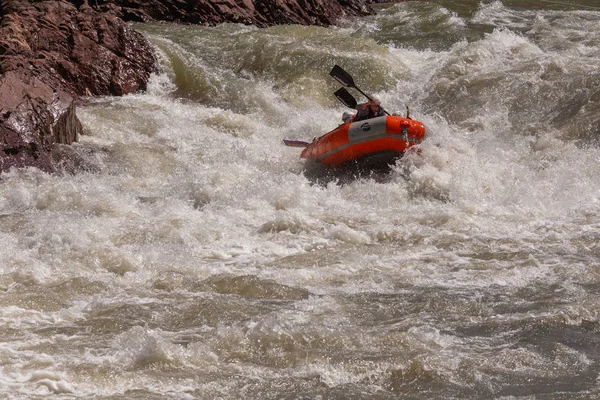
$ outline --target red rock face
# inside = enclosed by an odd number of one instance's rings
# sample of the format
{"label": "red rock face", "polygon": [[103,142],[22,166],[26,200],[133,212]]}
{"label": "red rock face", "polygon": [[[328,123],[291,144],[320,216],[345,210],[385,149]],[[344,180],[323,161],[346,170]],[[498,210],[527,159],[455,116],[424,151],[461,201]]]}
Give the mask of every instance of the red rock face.
{"label": "red rock face", "polygon": [[[15,71],[9,71],[0,78],[0,96],[2,103],[0,110],[0,137],[2,141],[0,145],[0,170],[5,170],[13,166],[19,167],[34,166],[44,170],[51,170],[50,152],[54,141],[52,126],[54,119],[49,106],[53,104],[54,98],[52,89],[37,78]],[[64,100],[72,102],[73,98],[69,96]]]}
{"label": "red rock face", "polygon": [[332,25],[341,17],[355,15],[366,15],[373,11],[366,5],[373,0],[189,0],[185,1],[175,0],[99,0],[95,0],[89,4],[98,5],[101,10],[111,12],[128,21],[148,21],[152,20],[204,24],[212,25],[225,22],[251,24],[261,27],[277,24]]}
{"label": "red rock face", "polygon": [[155,69],[156,60],[150,46],[142,35],[134,31],[116,16],[97,12],[84,4],[78,9],[71,3],[64,1],[46,1],[37,3],[15,0],[3,0],[0,4],[0,86],[0,172],[13,167],[34,166],[47,171],[54,170],[51,153],[54,143],[69,144],[77,140],[82,128],[75,114],[75,101],[79,96],[92,95],[121,95],[145,89],[151,72]]}

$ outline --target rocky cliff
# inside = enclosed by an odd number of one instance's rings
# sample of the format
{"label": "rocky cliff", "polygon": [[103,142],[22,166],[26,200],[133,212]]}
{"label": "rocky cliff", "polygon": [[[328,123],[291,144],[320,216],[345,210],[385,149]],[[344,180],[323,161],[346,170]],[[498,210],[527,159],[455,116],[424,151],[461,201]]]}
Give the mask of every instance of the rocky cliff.
{"label": "rocky cliff", "polygon": [[227,22],[250,24],[261,27],[278,24],[330,25],[343,16],[369,14],[372,10],[366,5],[374,0],[198,0],[94,0],[89,2],[102,11],[113,13],[125,20],[142,22],[151,20],[210,25]]}
{"label": "rocky cliff", "polygon": [[56,145],[69,144],[77,140],[83,129],[75,113],[76,102],[81,96],[106,95],[122,95],[145,89],[148,79],[156,67],[156,60],[151,47],[144,37],[132,29],[125,21],[166,21],[184,23],[218,24],[226,21],[264,26],[279,24],[330,25],[342,16],[363,15],[373,12],[367,5],[380,0],[69,0],[28,1],[24,0],[0,0],[0,172],[16,167],[35,167],[47,171],[55,170],[52,152]]}
{"label": "rocky cliff", "polygon": [[92,95],[120,95],[144,89],[156,62],[151,48],[144,38],[116,16],[96,12],[85,4],[78,8],[66,1],[46,1],[31,3],[27,1],[3,0],[0,4],[0,135],[0,172],[13,167],[33,166],[48,171],[53,171],[52,149],[55,144],[69,144],[76,140],[82,129],[75,113],[75,101],[79,96]]}

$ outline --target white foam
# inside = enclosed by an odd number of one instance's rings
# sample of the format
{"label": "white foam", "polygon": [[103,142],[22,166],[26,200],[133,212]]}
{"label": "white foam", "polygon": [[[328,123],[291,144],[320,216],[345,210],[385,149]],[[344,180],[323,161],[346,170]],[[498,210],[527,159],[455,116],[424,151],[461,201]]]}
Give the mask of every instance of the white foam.
{"label": "white foam", "polygon": [[[128,389],[188,398],[203,390],[226,397],[246,382],[316,376],[327,388],[376,380],[396,369],[411,369],[408,361],[337,365],[315,351],[307,360],[300,357],[302,339],[325,343],[323,353],[361,351],[368,355],[388,348],[362,332],[367,315],[354,315],[347,298],[363,294],[398,295],[401,287],[482,293],[500,288],[507,293],[540,285],[558,285],[579,301],[558,311],[572,324],[598,319],[598,305],[591,299],[579,302],[581,283],[596,280],[595,240],[600,220],[599,150],[593,146],[582,147],[562,135],[560,128],[549,129],[546,115],[532,115],[525,127],[511,120],[522,99],[508,89],[512,83],[534,88],[543,84],[546,74],[593,71],[598,65],[593,40],[580,37],[573,26],[556,34],[564,38],[555,49],[535,36],[554,27],[543,18],[532,23],[530,16],[496,2],[483,4],[471,22],[449,14],[448,25],[463,30],[468,22],[498,24],[479,40],[462,40],[442,51],[382,45],[367,37],[355,51],[353,33],[369,36],[374,30],[359,33],[352,25],[330,30],[295,27],[309,43],[286,42],[285,27],[262,31],[235,25],[214,28],[184,27],[195,34],[170,51],[188,56],[188,72],[209,75],[200,79],[222,88],[217,99],[186,97],[174,89],[172,65],[151,80],[148,93],[98,100],[77,112],[88,132],[75,149],[95,167],[75,174],[45,174],[32,169],[6,172],[0,178],[0,287],[7,302],[0,309],[2,327],[18,332],[1,346],[0,395],[124,396]],[[307,174],[299,149],[283,146],[282,138],[309,140],[336,126],[344,109],[333,103],[326,83],[331,54],[350,62],[371,53],[375,73],[360,76],[377,87],[376,94],[392,112],[410,105],[412,117],[424,121],[429,134],[417,152],[399,161],[388,175],[321,183]],[[178,333],[177,327],[131,326],[104,334],[85,331],[81,322],[117,307],[144,306],[179,311],[180,302],[210,300],[241,299],[260,310],[257,315]],[[397,338],[423,354],[415,363],[449,377],[471,354],[462,340],[423,320],[411,313]],[[251,275],[312,293],[308,300],[282,301],[288,308],[280,313],[278,300],[262,303],[248,295],[212,293],[203,280],[217,274]],[[223,72],[198,50],[222,33],[234,48],[235,36],[253,39],[253,51],[271,61],[254,59]],[[503,368],[516,360],[525,371],[544,369],[548,360],[518,349],[508,349],[487,365]],[[296,80],[297,70],[269,65],[289,45],[296,54],[313,53],[314,59],[299,61],[297,68],[311,71]],[[449,110],[455,103],[435,100],[450,90],[467,91],[461,101],[480,100],[471,110]],[[566,373],[569,360],[579,367],[587,362],[577,352],[566,351],[555,363]],[[289,368],[262,364],[262,357],[290,356]],[[180,276],[182,281],[163,290],[157,283],[166,273]],[[46,303],[36,288],[50,291],[68,287]],[[86,335],[98,340],[99,345],[82,352],[80,346]],[[276,55],[255,50],[267,39]],[[176,378],[175,370],[206,379]],[[398,4],[391,12],[402,16],[408,6]],[[178,334],[194,338],[186,345],[178,344]],[[327,42],[319,46],[317,38],[326,30]],[[505,318],[525,319],[530,316],[514,313]],[[83,288],[69,289],[72,282],[81,282]],[[235,105],[224,105],[233,95]],[[272,346],[257,341],[269,338]]]}

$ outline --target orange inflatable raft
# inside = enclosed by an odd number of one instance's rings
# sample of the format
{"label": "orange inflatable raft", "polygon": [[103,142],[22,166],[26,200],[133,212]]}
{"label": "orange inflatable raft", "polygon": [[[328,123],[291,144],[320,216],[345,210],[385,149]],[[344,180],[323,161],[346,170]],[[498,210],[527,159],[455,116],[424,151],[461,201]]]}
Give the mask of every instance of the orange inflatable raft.
{"label": "orange inflatable raft", "polygon": [[[304,147],[300,158],[317,160],[324,164],[334,166],[353,161],[362,161],[366,159],[389,162],[402,155],[413,146],[422,142],[425,136],[425,127],[423,123],[410,119],[408,107],[406,117],[391,115],[381,107],[379,102],[359,89],[350,75],[338,65],[334,66],[329,74],[344,86],[334,93],[336,98],[349,108],[356,110],[356,114],[344,115],[344,124],[318,138],[313,139],[312,143],[296,140],[283,139],[286,146]],[[354,88],[367,98],[368,102],[358,104],[357,100],[347,91],[346,87]]]}
{"label": "orange inflatable raft", "polygon": [[387,115],[344,124],[309,143],[301,153],[301,158],[314,159],[328,165],[339,165],[351,161],[358,161],[364,158],[383,155],[394,158],[402,156],[409,148],[422,142],[425,136],[425,125],[418,121],[393,115]]}

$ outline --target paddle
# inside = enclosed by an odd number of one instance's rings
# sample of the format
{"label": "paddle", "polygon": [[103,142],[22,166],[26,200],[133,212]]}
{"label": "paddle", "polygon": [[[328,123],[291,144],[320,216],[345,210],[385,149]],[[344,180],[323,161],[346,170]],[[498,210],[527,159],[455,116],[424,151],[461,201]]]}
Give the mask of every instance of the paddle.
{"label": "paddle", "polygon": [[[374,100],[368,95],[360,90],[355,84],[351,75],[337,65],[334,65],[333,69],[331,70],[330,75],[343,85],[345,86],[334,92],[335,97],[348,107],[353,109],[357,108],[358,104],[357,100],[344,87],[352,87],[358,91],[370,101]],[[303,141],[287,139],[283,139],[284,145],[292,147],[307,147],[311,143]],[[387,115],[391,115],[382,107],[381,108]]]}
{"label": "paddle", "polygon": [[297,140],[283,139],[283,141],[286,146],[295,147],[307,147],[310,143],[303,141]]}
{"label": "paddle", "polygon": [[337,65],[335,65],[330,72],[330,75],[344,86],[354,88],[366,97],[370,101],[374,100],[371,97],[359,89],[355,84],[352,76],[343,69]]}
{"label": "paddle", "polygon": [[356,99],[343,87],[334,92],[335,97],[341,102],[348,107],[354,109],[356,109],[358,103]]}
{"label": "paddle", "polygon": [[[343,85],[347,87],[350,87],[355,89],[368,99],[369,101],[373,101],[373,99],[359,88],[355,84],[352,76],[339,66],[336,63],[330,72],[330,76],[331,76]],[[391,115],[382,107],[381,108],[387,115]],[[355,108],[354,106],[350,108]]]}

